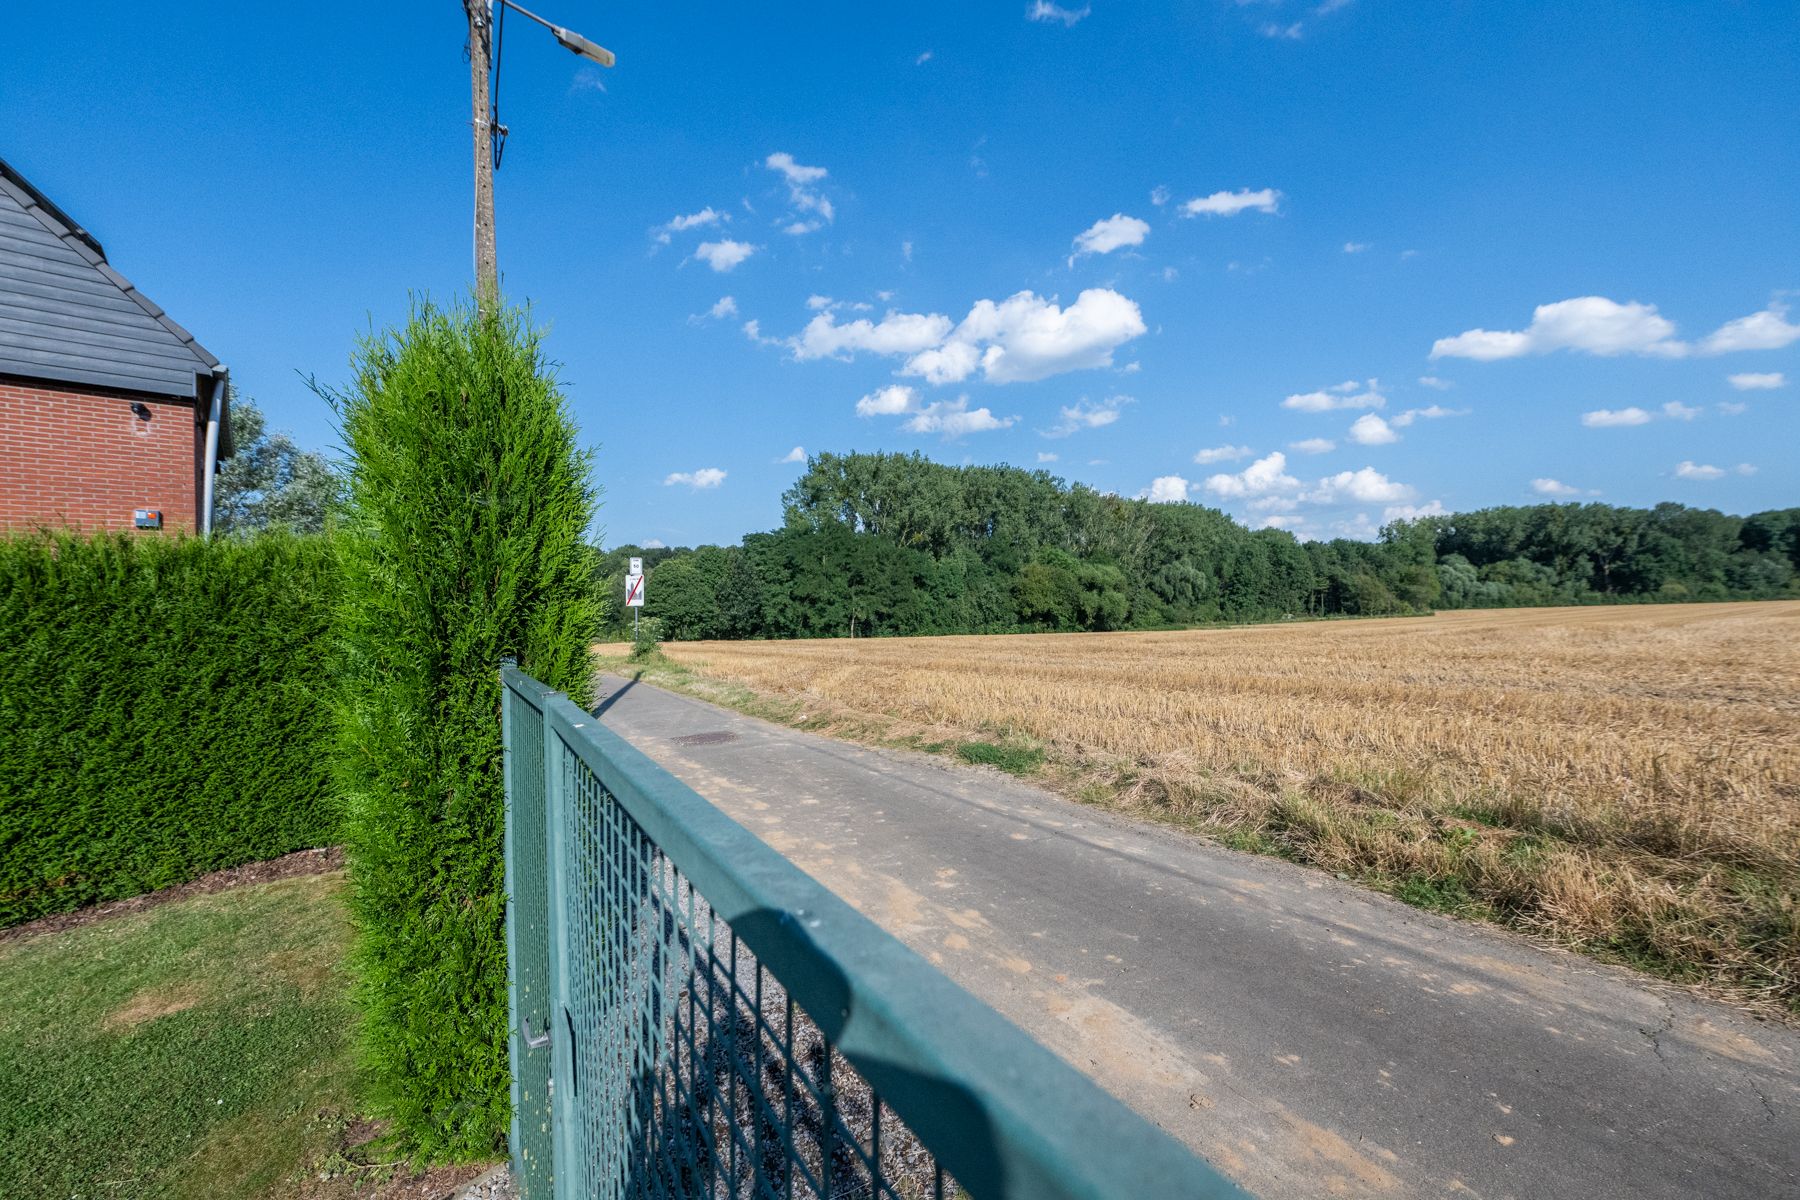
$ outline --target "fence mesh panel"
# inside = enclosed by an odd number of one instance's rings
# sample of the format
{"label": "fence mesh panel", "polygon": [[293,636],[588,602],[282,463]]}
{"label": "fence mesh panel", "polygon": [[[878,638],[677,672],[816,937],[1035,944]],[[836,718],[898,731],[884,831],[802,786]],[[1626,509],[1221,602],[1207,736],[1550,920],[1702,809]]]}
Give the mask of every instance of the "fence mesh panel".
{"label": "fence mesh panel", "polygon": [[1247,1200],[1244,1193],[823,887],[599,720],[508,663],[502,669],[507,777],[507,884],[515,1111],[511,1145],[515,1179],[527,1200],[938,1200],[972,1195],[977,1200]]}
{"label": "fence mesh panel", "polygon": [[[508,754],[507,862],[509,970],[512,976],[513,1097],[515,1117],[512,1127],[515,1185],[522,1200],[552,1200],[552,1142],[549,1085],[552,1058],[548,1046],[528,1047],[521,1037],[524,1024],[540,1035],[546,1031],[554,1008],[549,971],[547,822],[543,756],[539,754]],[[544,718],[538,705],[511,687],[502,688],[507,741],[536,748],[543,744]]]}
{"label": "fence mesh panel", "polygon": [[723,919],[608,792],[586,763],[565,752],[561,757],[566,884],[564,893],[576,1120],[570,1136],[592,1195],[628,1198],[745,1198],[749,1200],[923,1200],[961,1195],[930,1154],[839,1053]]}

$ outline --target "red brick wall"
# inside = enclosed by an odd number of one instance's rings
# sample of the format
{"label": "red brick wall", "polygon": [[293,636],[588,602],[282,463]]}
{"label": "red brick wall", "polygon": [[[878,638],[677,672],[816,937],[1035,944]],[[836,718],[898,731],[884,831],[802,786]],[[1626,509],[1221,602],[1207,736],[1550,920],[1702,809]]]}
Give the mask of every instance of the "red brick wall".
{"label": "red brick wall", "polygon": [[[0,530],[47,526],[131,530],[135,508],[161,509],[165,530],[197,528],[197,462],[203,450],[204,426],[196,427],[194,402],[74,385],[58,385],[0,375]],[[133,415],[131,404],[136,399],[152,412],[148,421]]]}

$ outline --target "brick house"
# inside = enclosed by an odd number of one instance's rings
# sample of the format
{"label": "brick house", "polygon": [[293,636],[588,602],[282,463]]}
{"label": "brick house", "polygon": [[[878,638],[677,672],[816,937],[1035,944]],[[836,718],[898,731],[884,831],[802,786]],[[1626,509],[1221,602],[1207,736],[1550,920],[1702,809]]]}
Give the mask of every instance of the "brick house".
{"label": "brick house", "polygon": [[118,530],[163,528],[207,531],[217,461],[232,454],[223,364],[110,265],[99,242],[0,158],[0,532],[43,526]]}

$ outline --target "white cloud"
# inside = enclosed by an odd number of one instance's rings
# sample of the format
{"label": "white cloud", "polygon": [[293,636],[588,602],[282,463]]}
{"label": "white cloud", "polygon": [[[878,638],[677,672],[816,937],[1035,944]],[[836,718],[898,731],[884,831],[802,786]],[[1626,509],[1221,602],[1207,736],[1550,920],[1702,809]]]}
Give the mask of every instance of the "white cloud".
{"label": "white cloud", "polygon": [[806,461],[806,453],[803,446],[796,445],[784,456],[779,461],[782,463],[800,463]]}
{"label": "white cloud", "polygon": [[709,310],[707,316],[716,319],[722,319],[736,315],[739,309],[733,296],[728,295],[720,298]]}
{"label": "white cloud", "polygon": [[1441,500],[1433,500],[1423,505],[1394,505],[1384,508],[1383,521],[1414,520],[1426,517],[1446,515],[1447,511]]}
{"label": "white cloud", "polygon": [[1183,477],[1176,475],[1169,475],[1155,478],[1147,489],[1139,494],[1139,498],[1146,499],[1152,503],[1177,503],[1186,501],[1190,485]]}
{"label": "white cloud", "polygon": [[1336,444],[1331,440],[1320,436],[1289,443],[1289,448],[1305,454],[1320,454],[1330,452],[1336,448]]}
{"label": "white cloud", "polygon": [[1343,246],[1343,252],[1347,254],[1357,254],[1362,253],[1370,248],[1370,243],[1346,242]]}
{"label": "white cloud", "polygon": [[713,226],[729,219],[728,215],[715,211],[709,206],[699,212],[686,215],[678,215],[662,225],[652,230],[653,235],[659,244],[668,244],[671,240],[671,234],[695,228]]}
{"label": "white cloud", "polygon": [[991,431],[1009,427],[1017,421],[1017,417],[996,418],[986,406],[971,410],[967,408],[968,398],[964,396],[952,401],[934,402],[917,411],[903,426],[907,431],[918,433],[940,433],[947,441],[970,433]]}
{"label": "white cloud", "polygon": [[1261,529],[1274,528],[1287,528],[1305,523],[1305,517],[1275,514],[1261,517],[1255,528]]}
{"label": "white cloud", "polygon": [[1183,216],[1234,216],[1245,211],[1276,213],[1282,193],[1270,187],[1254,191],[1246,188],[1235,192],[1219,191],[1207,196],[1191,199],[1182,204],[1179,210]]}
{"label": "white cloud", "polygon": [[1300,40],[1303,34],[1303,23],[1295,22],[1285,25],[1272,22],[1265,22],[1260,27],[1259,32],[1266,38],[1286,40]]}
{"label": "white cloud", "polygon": [[786,152],[776,152],[766,156],[765,166],[782,174],[790,185],[803,186],[818,182],[829,176],[826,168],[798,164],[792,155]]}
{"label": "white cloud", "polygon": [[1715,406],[1723,415],[1740,415],[1747,411],[1749,406],[1743,402],[1721,401]]}
{"label": "white cloud", "polygon": [[[1200,486],[1213,496],[1239,503],[1251,514],[1293,513],[1308,506],[1338,509],[1369,504],[1384,506],[1383,520],[1414,520],[1423,516],[1445,516],[1443,500],[1427,500],[1426,504],[1414,504],[1418,494],[1413,486],[1389,478],[1369,465],[1358,471],[1339,471],[1307,486],[1287,473],[1282,455],[1273,452],[1236,475],[1214,475]],[[1372,538],[1378,531],[1368,513],[1357,513],[1331,526],[1338,532],[1356,538]],[[1290,516],[1275,523],[1285,527],[1308,524],[1304,516]],[[1258,528],[1272,523],[1264,519]]]}
{"label": "white cloud", "polygon": [[1487,361],[1568,350],[1603,356],[1628,354],[1675,357],[1688,353],[1688,345],[1674,339],[1675,326],[1657,312],[1656,306],[1633,302],[1621,304],[1604,297],[1587,295],[1536,307],[1530,327],[1522,331],[1492,331],[1477,328],[1433,343],[1431,358],[1458,357]]}
{"label": "white cloud", "polygon": [[1616,410],[1599,409],[1582,414],[1581,423],[1590,428],[1601,428],[1634,426],[1646,424],[1653,419],[1650,413],[1640,407],[1632,406]]}
{"label": "white cloud", "polygon": [[1404,427],[1409,426],[1419,419],[1438,419],[1455,416],[1467,415],[1470,409],[1455,410],[1434,404],[1421,408],[1409,409],[1395,415],[1390,422],[1394,427]]}
{"label": "white cloud", "polygon": [[1059,455],[1053,452],[1047,452],[1041,451],[1036,454],[1036,461],[1041,464],[1053,463],[1059,461]]}
{"label": "white cloud", "polygon": [[1533,479],[1530,484],[1533,491],[1541,495],[1554,496],[1571,496],[1580,494],[1580,489],[1553,478],[1543,477]]}
{"label": "white cloud", "polygon": [[1243,471],[1235,474],[1215,474],[1204,481],[1204,490],[1222,498],[1243,498],[1299,487],[1299,480],[1285,473],[1286,456],[1278,451],[1255,461]]}
{"label": "white cloud", "polygon": [[1290,395],[1281,402],[1283,408],[1312,413],[1337,410],[1378,409],[1385,406],[1387,400],[1376,389],[1376,381],[1370,380],[1366,391],[1359,394],[1351,394],[1360,384],[1350,381],[1314,392]]}
{"label": "white cloud", "polygon": [[1319,504],[1333,504],[1346,498],[1357,503],[1395,503],[1411,499],[1417,492],[1409,485],[1395,481],[1369,466],[1356,471],[1346,471],[1320,479],[1313,489],[1301,497],[1309,502]]}
{"label": "white cloud", "polygon": [[811,294],[806,301],[806,308],[817,311],[830,309],[836,305],[831,297],[819,294]]}
{"label": "white cloud", "polygon": [[942,346],[919,354],[905,364],[904,373],[924,376],[931,382],[957,382],[971,374],[978,365],[989,383],[1029,382],[1067,371],[1111,366],[1114,349],[1147,331],[1137,304],[1109,288],[1086,289],[1066,309],[1029,291],[1022,291],[1001,302],[979,300]]}
{"label": "white cloud", "polygon": [[1026,290],[999,302],[979,300],[959,325],[944,315],[888,312],[879,322],[861,318],[840,325],[830,302],[787,344],[798,361],[831,357],[849,360],[858,352],[908,356],[901,373],[922,377],[934,384],[960,382],[979,371],[989,383],[1028,382],[1071,370],[1113,366],[1113,350],[1147,331],[1136,303],[1109,288],[1086,289],[1066,308]]}
{"label": "white cloud", "polygon": [[1454,386],[1451,382],[1433,375],[1419,376],[1418,383],[1423,386],[1442,391],[1449,390]]}
{"label": "white cloud", "polygon": [[856,414],[865,417],[880,415],[901,415],[916,412],[920,407],[918,394],[914,388],[904,385],[888,385],[859,399],[856,405]]}
{"label": "white cloud", "polygon": [[1763,311],[1728,322],[1706,338],[1701,346],[1702,353],[1717,354],[1739,351],[1779,349],[1800,340],[1800,325],[1786,320],[1787,307],[1773,302]]}
{"label": "white cloud", "polygon": [[[788,186],[791,205],[798,211],[815,213],[826,222],[834,221],[835,213],[832,203],[813,186],[826,178],[828,174],[827,168],[798,164],[790,153],[776,152],[767,156],[764,166],[781,174]],[[796,222],[786,231],[795,232],[795,226],[806,222]]]}
{"label": "white cloud", "polygon": [[1116,212],[1112,217],[1097,221],[1073,240],[1078,254],[1105,254],[1121,248],[1142,245],[1150,231],[1150,226],[1143,220]]}
{"label": "white cloud", "polygon": [[694,250],[694,257],[704,260],[716,273],[728,272],[744,261],[756,251],[756,246],[730,239],[724,239],[716,242],[703,242]]}
{"label": "white cloud", "polygon": [[[1207,492],[1226,501],[1240,501],[1252,514],[1291,513],[1307,505],[1329,508],[1373,504],[1385,505],[1384,518],[1388,521],[1442,515],[1447,511],[1439,499],[1415,505],[1416,489],[1368,467],[1327,476],[1308,486],[1286,473],[1283,455],[1271,454],[1238,475],[1215,475],[1201,485]],[[1359,513],[1333,527],[1349,536],[1372,537],[1377,530],[1367,513]],[[1295,517],[1293,523],[1302,524],[1306,519]]]}
{"label": "white cloud", "polygon": [[1752,350],[1779,349],[1800,340],[1800,325],[1786,320],[1787,306],[1774,302],[1762,311],[1726,323],[1696,345],[1675,339],[1675,325],[1659,313],[1656,306],[1633,301],[1623,304],[1601,296],[1585,296],[1536,307],[1531,325],[1521,331],[1474,329],[1434,342],[1430,357],[1460,357],[1488,361],[1568,350],[1603,356],[1636,355],[1671,358],[1697,353],[1711,355]]}
{"label": "white cloud", "polygon": [[1091,14],[1091,6],[1084,5],[1079,9],[1066,8],[1047,0],[1035,0],[1026,11],[1027,20],[1037,22],[1060,22],[1069,28]]}
{"label": "white cloud", "polygon": [[1769,390],[1781,388],[1786,384],[1785,375],[1779,371],[1770,373],[1739,373],[1728,376],[1728,381],[1735,390]]}
{"label": "white cloud", "polygon": [[1151,201],[1154,206],[1161,207],[1166,205],[1172,194],[1167,186],[1159,185],[1152,189],[1150,196]]}
{"label": "white cloud", "polygon": [[1725,468],[1707,464],[1697,464],[1687,459],[1675,466],[1674,474],[1677,478],[1693,481],[1714,481],[1730,473],[1746,476],[1754,475],[1758,470],[1754,465],[1747,463],[1739,463],[1728,472]]}
{"label": "white cloud", "polygon": [[666,548],[666,543],[659,539],[651,538],[639,543],[639,548],[646,549],[659,549]]}
{"label": "white cloud", "polygon": [[790,343],[795,359],[802,361],[828,357],[848,359],[860,350],[880,354],[912,354],[943,341],[953,328],[949,318],[940,314],[914,314],[889,312],[877,323],[862,317],[840,325],[830,310],[816,315]]}
{"label": "white cloud", "polygon": [[727,472],[721,469],[709,467],[690,472],[675,472],[666,476],[663,482],[665,486],[676,485],[687,485],[697,490],[718,488],[726,478]]}
{"label": "white cloud", "polygon": [[953,342],[945,345],[924,350],[913,356],[906,365],[905,373],[924,377],[929,383],[939,384],[964,380],[979,366],[980,354],[976,346],[967,342]]}
{"label": "white cloud", "polygon": [[1366,413],[1353,422],[1348,432],[1350,440],[1362,445],[1377,445],[1390,444],[1400,439],[1383,417],[1374,413]]}
{"label": "white cloud", "polygon": [[819,220],[796,220],[787,225],[782,227],[782,232],[791,236],[801,236],[815,231],[823,226]]}
{"label": "white cloud", "polygon": [[1250,447],[1241,445],[1224,445],[1200,450],[1194,455],[1194,462],[1201,465],[1209,465],[1225,462],[1237,461],[1251,456],[1253,452]]}
{"label": "white cloud", "polygon": [[932,50],[927,50],[919,54],[915,59],[915,66],[921,66],[930,61],[934,56]]}
{"label": "white cloud", "polygon": [[[1583,425],[1590,428],[1602,428],[1640,426],[1655,420],[1657,415],[1640,407],[1631,406],[1616,410],[1601,409],[1583,413],[1581,420]],[[1666,419],[1692,421],[1703,413],[1703,407],[1686,405],[1675,401],[1663,403],[1659,410],[1661,416]]]}
{"label": "white cloud", "polygon": [[1134,402],[1133,397],[1122,395],[1113,395],[1099,402],[1090,402],[1084,397],[1072,406],[1060,407],[1060,418],[1057,424],[1049,430],[1041,431],[1043,436],[1053,438],[1066,437],[1083,430],[1101,428],[1115,423],[1121,415],[1123,407]]}

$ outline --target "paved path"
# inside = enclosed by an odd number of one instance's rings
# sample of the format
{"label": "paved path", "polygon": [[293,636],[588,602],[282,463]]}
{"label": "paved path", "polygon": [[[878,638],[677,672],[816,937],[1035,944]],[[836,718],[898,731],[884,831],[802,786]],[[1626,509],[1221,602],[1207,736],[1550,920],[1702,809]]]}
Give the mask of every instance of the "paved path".
{"label": "paved path", "polygon": [[[603,721],[1061,1055],[1264,1197],[1367,1196],[1753,1198],[1800,1197],[1800,1035],[1493,930],[1428,915],[1306,868],[1217,848],[1172,830],[1136,825],[997,775],[917,754],[864,749],[756,720],[609,676],[600,703]],[[700,733],[734,735],[712,744],[684,745],[673,739]]]}

